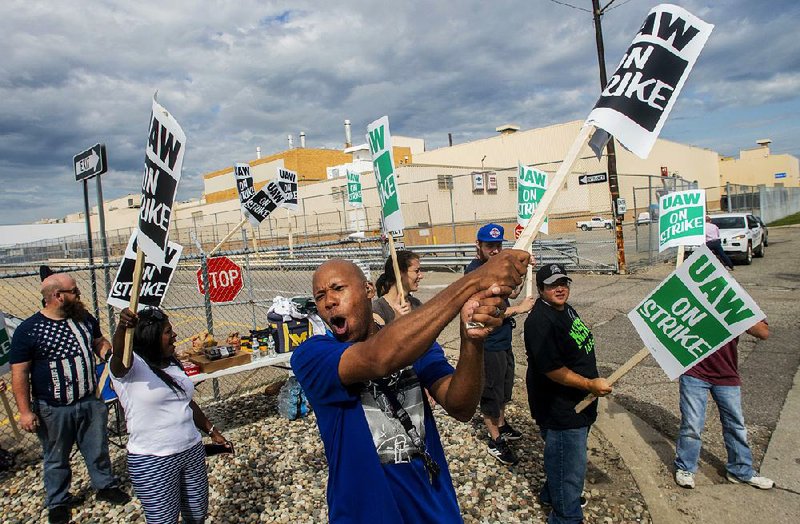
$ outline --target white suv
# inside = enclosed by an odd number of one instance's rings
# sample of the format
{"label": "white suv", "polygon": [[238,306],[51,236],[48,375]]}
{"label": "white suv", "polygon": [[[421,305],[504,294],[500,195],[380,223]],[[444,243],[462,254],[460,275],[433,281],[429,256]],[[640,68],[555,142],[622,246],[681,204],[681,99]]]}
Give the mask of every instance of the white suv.
{"label": "white suv", "polygon": [[764,232],[760,222],[750,213],[724,213],[711,215],[711,220],[720,230],[720,238],[723,250],[731,257],[740,259],[746,264],[751,264],[753,256],[763,257],[765,253]]}

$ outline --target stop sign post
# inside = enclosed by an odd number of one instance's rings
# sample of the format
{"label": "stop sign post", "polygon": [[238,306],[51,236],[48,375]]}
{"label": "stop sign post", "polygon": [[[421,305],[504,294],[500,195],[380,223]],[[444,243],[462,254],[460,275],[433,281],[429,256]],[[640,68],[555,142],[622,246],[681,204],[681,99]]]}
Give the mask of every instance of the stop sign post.
{"label": "stop sign post", "polygon": [[[211,302],[216,303],[228,302],[234,300],[243,287],[242,271],[240,266],[227,257],[218,257],[210,258],[207,263],[208,267],[209,297]],[[205,288],[203,282],[202,267],[196,271],[198,290],[201,295],[205,295]]]}

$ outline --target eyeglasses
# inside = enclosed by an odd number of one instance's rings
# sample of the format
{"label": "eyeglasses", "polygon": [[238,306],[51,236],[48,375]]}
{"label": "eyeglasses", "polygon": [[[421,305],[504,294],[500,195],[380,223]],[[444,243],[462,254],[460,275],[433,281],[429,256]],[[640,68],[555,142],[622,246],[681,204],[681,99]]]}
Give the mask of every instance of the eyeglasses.
{"label": "eyeglasses", "polygon": [[80,290],[76,287],[75,287],[71,289],[59,289],[58,292],[61,293],[69,293],[75,295],[76,297],[80,297]]}

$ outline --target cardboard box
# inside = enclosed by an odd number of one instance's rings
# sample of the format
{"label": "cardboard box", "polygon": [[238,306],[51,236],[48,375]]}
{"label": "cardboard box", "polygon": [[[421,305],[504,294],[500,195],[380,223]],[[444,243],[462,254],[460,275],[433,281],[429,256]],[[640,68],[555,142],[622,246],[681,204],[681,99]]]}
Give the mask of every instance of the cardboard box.
{"label": "cardboard box", "polygon": [[251,361],[251,354],[241,352],[233,356],[212,361],[202,355],[194,356],[190,357],[190,360],[199,366],[202,373],[210,373],[231,367],[246,364]]}

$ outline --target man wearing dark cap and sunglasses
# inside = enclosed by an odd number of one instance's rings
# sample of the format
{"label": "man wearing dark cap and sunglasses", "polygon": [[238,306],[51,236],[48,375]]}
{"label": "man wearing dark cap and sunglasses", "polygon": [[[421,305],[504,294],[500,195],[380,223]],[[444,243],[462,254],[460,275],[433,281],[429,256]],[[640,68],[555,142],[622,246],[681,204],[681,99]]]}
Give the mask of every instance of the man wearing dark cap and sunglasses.
{"label": "man wearing dark cap and sunglasses", "polygon": [[595,345],[592,333],[568,303],[571,281],[561,264],[548,264],[537,270],[536,281],[539,297],[525,322],[525,345],[528,358],[527,383],[529,403],[532,415],[539,427],[545,444],[544,455],[545,483],[540,493],[540,501],[552,508],[548,523],[577,523],[583,521],[582,494],[587,462],[587,434],[597,415],[597,402],[578,414],[573,409],[589,392],[600,397],[608,394],[613,390],[604,378],[599,378],[594,351]]}
{"label": "man wearing dark cap and sunglasses", "polygon": [[131,498],[119,488],[113,475],[108,450],[106,405],[94,395],[97,382],[95,367],[97,357],[104,360],[111,356],[111,345],[102,335],[98,322],[86,309],[80,298],[80,291],[74,279],[66,274],[51,274],[42,281],[41,291],[45,306],[42,310],[24,321],[14,332],[9,357],[12,370],[12,386],[20,414],[20,425],[25,431],[36,433],[43,448],[44,483],[50,523],[70,522],[70,508],[75,502],[69,492],[71,477],[70,456],[74,443],[78,444],[99,499],[118,504],[126,504]]}

